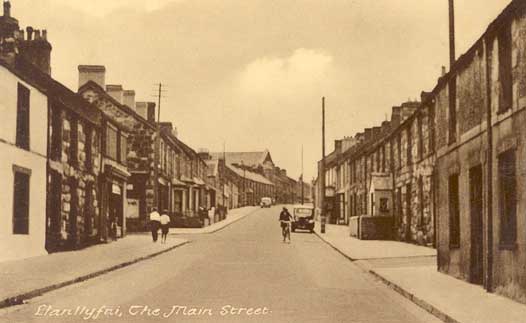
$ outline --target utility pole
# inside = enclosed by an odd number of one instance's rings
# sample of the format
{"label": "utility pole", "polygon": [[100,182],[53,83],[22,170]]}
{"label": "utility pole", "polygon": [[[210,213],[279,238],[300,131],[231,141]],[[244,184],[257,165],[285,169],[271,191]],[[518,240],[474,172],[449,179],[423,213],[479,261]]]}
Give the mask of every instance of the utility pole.
{"label": "utility pole", "polygon": [[449,36],[450,58],[450,72],[452,68],[454,64],[456,59],[455,48],[455,25],[454,4],[454,0],[448,0],[449,2]]}
{"label": "utility pole", "polygon": [[155,145],[154,162],[154,206],[157,206],[161,212],[160,198],[159,185],[158,180],[159,182],[159,174],[160,152],[160,113],[161,107],[162,87],[162,83],[158,83],[157,106],[157,121],[155,131],[155,140],[154,147]]}
{"label": "utility pole", "polygon": [[325,96],[322,99],[322,158],[320,168],[320,188],[321,192],[320,196],[321,212],[321,234],[325,233],[326,219],[325,191]]}

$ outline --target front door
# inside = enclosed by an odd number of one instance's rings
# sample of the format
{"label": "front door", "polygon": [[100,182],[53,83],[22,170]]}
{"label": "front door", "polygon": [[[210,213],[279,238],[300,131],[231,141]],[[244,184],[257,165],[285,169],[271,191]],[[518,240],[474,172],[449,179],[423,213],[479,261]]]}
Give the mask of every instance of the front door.
{"label": "front door", "polygon": [[412,212],[411,208],[412,196],[412,186],[410,183],[406,185],[406,209],[406,220],[405,241],[409,242],[412,241],[412,229],[411,231],[412,223]]}
{"label": "front door", "polygon": [[473,168],[469,170],[470,186],[470,207],[471,229],[470,274],[470,282],[481,285],[483,282],[483,235],[482,221],[483,213],[482,170],[481,165]]}

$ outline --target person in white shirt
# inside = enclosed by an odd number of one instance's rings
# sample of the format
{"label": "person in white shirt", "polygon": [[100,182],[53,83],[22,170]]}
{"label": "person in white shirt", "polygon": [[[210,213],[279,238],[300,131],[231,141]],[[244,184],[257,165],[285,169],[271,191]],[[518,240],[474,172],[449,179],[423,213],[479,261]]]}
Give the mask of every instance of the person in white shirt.
{"label": "person in white shirt", "polygon": [[162,232],[161,243],[166,243],[167,233],[168,235],[169,229],[170,217],[167,215],[168,211],[169,210],[164,210],[162,215],[160,216],[161,232]]}
{"label": "person in white shirt", "polygon": [[160,225],[161,217],[159,213],[158,214],[157,209],[155,206],[150,214],[150,230],[151,228],[153,242],[156,242],[158,238],[158,232]]}

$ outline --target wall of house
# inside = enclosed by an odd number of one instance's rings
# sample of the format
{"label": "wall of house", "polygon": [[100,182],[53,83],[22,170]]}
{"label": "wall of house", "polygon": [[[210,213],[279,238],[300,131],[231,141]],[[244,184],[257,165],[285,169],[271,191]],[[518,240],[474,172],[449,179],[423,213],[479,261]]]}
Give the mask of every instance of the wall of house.
{"label": "wall of house", "polygon": [[[0,129],[0,174],[4,184],[0,193],[0,202],[3,207],[3,215],[0,220],[0,260],[18,259],[45,254],[45,223],[46,195],[47,115],[47,98],[40,92],[31,86],[21,81],[14,75],[0,66],[0,112],[3,120]],[[30,185],[29,235],[13,235],[14,172],[13,165],[22,167],[31,170]],[[30,151],[26,151],[16,147],[17,87],[18,82],[24,84],[30,91]]]}

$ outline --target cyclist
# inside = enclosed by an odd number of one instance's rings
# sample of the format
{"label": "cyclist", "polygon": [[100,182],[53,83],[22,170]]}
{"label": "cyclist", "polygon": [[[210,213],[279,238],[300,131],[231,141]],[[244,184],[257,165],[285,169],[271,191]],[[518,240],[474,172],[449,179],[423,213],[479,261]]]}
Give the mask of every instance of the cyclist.
{"label": "cyclist", "polygon": [[281,225],[283,237],[283,243],[284,241],[285,243],[287,236],[290,243],[290,226],[293,219],[292,215],[289,213],[286,207],[283,207],[283,209],[280,214],[279,219],[279,221]]}

